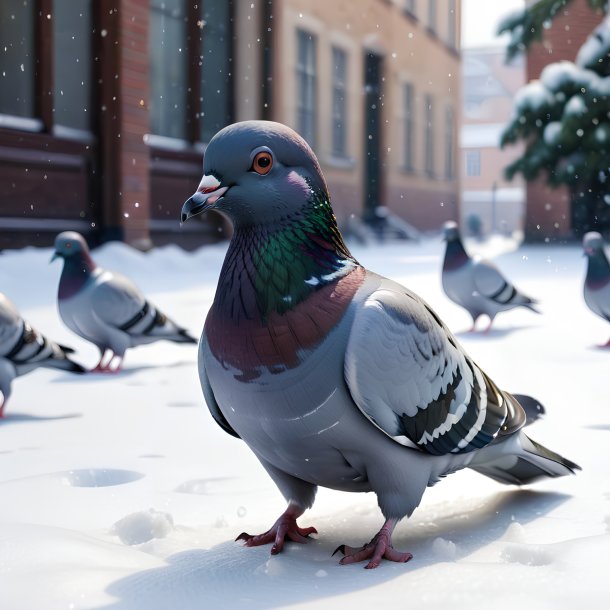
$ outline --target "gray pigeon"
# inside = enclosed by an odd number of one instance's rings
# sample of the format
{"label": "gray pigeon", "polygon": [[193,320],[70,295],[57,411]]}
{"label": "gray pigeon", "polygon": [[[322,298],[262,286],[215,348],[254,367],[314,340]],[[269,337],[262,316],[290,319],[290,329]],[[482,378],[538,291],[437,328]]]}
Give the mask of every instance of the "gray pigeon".
{"label": "gray pigeon", "polygon": [[0,405],[0,419],[4,414],[4,409],[11,394],[11,382],[17,377],[41,367],[54,368],[82,374],[85,370],[82,366],[71,360],[69,356],[74,350],[51,341],[35,329],[21,317],[14,305],[4,294],[0,293],[0,391],[2,395],[2,401]]}
{"label": "gray pigeon", "polygon": [[[597,232],[588,232],[583,238],[583,246],[584,252],[588,259],[587,271],[584,284],[584,298],[587,305],[595,314],[610,322],[610,265],[604,250],[604,244],[602,236]],[[610,347],[610,340],[602,347]]]}
{"label": "gray pigeon", "polygon": [[210,142],[204,155],[204,175],[196,193],[183,204],[182,221],[210,209],[221,210],[232,219],[234,231],[199,345],[199,373],[204,397],[214,419],[226,432],[247,442],[288,502],[287,509],[267,532],[255,536],[243,533],[237,538],[249,546],[272,543],[271,554],[280,553],[286,540],[302,542],[316,529],[299,527],[296,520],[313,504],[317,486],[352,492],[375,492],[386,522],[377,535],[359,549],[340,545],[343,565],[368,559],[367,568],[376,568],[382,559],[407,562],[412,555],[392,548],[392,533],[397,523],[416,509],[426,488],[447,474],[468,466],[502,483],[525,484],[541,477],[570,475],[579,466],[527,438],[521,428],[541,410],[535,400],[524,397],[525,411],[516,397],[502,390],[472,361],[433,310],[420,297],[397,283],[366,270],[353,258],[340,235],[320,166],[306,142],[288,127],[268,121],[248,121],[225,127]]}
{"label": "gray pigeon", "polygon": [[518,291],[491,262],[482,259],[470,258],[463,245],[456,222],[450,221],[444,224],[444,238],[447,243],[442,272],[442,285],[447,297],[467,310],[473,319],[471,332],[475,330],[476,322],[481,315],[488,315],[489,324],[485,332],[490,330],[496,315],[500,312],[523,306],[539,314],[535,307],[536,301]]}
{"label": "gray pigeon", "polygon": [[56,236],[54,259],[60,257],[65,260],[59,283],[58,296],[58,309],[63,322],[76,334],[96,345],[100,352],[100,361],[93,371],[106,372],[120,371],[125,352],[129,348],[163,339],[181,343],[196,343],[197,341],[149,302],[135,285],[127,278],[117,273],[105,270],[97,266],[91,257],[85,239],[77,232],[67,231]]}

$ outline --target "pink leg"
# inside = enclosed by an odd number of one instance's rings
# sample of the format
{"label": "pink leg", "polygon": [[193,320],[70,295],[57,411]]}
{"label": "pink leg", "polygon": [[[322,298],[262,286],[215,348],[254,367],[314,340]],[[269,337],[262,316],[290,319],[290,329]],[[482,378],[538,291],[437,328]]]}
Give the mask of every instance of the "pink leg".
{"label": "pink leg", "polygon": [[[118,373],[122,370],[123,357],[113,354],[112,358],[108,363],[106,368],[106,372],[111,373]],[[113,367],[112,363],[116,361],[117,362]]]}
{"label": "pink leg", "polygon": [[[114,355],[110,350],[105,349],[102,353],[100,359],[98,363],[90,372],[107,372],[107,368]],[[110,358],[106,364],[102,364],[105,358],[109,351],[110,351]]]}
{"label": "pink leg", "polygon": [[4,411],[6,403],[6,401],[3,396],[3,398],[2,401],[0,405],[0,418],[1,420],[4,416]]}
{"label": "pink leg", "polygon": [[610,338],[605,344],[601,344],[596,347],[602,348],[606,348],[610,347]]}
{"label": "pink leg", "polygon": [[265,533],[258,535],[250,535],[244,532],[239,535],[235,540],[243,540],[248,547],[272,543],[271,554],[276,555],[282,551],[286,540],[289,540],[300,543],[305,543],[309,535],[318,531],[313,527],[301,528],[297,526],[296,519],[302,515],[304,511],[296,505],[291,503],[270,529]]}
{"label": "pink leg", "polygon": [[404,563],[412,559],[412,554],[407,552],[400,552],[395,550],[392,545],[391,541],[392,533],[399,520],[393,519],[388,519],[374,538],[369,543],[357,548],[350,547],[346,545],[339,546],[335,551],[335,553],[339,551],[345,555],[340,562],[343,565],[369,560],[365,568],[372,569],[378,567],[383,557],[384,558],[391,561]]}
{"label": "pink leg", "polygon": [[489,323],[485,330],[484,329],[484,334],[488,334],[491,329],[493,322],[493,318],[490,318]]}

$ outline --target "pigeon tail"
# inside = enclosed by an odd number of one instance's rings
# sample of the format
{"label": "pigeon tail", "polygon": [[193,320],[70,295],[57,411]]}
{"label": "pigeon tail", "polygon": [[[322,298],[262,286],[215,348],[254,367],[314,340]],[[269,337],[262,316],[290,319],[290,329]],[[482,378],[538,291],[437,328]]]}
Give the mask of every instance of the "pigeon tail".
{"label": "pigeon tail", "polygon": [[180,338],[176,341],[181,342],[193,344],[197,344],[198,340],[194,337],[190,335],[188,331],[185,329],[181,329],[177,332]]}
{"label": "pigeon tail", "polygon": [[53,368],[79,374],[83,374],[88,371],[81,365],[68,358],[53,358],[48,360],[41,363],[41,367],[42,366],[49,368]]}
{"label": "pigeon tail", "polygon": [[532,440],[521,431],[503,440],[499,440],[482,449],[469,466],[476,471],[504,484],[524,485],[545,477],[557,477],[572,474],[581,469],[578,465]]}
{"label": "pigeon tail", "polygon": [[527,426],[539,419],[546,413],[546,409],[534,398],[530,396],[512,393],[512,397],[517,400],[525,412],[526,416],[526,421],[524,425]]}
{"label": "pigeon tail", "polygon": [[526,302],[522,303],[523,306],[534,312],[538,314],[542,313],[538,308],[537,306],[539,302],[535,299],[528,297],[524,297],[526,298]]}

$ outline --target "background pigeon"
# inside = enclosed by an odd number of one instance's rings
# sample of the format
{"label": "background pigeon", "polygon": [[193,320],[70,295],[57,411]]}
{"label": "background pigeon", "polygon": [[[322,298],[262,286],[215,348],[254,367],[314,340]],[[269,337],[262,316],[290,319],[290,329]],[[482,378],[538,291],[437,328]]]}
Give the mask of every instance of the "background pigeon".
{"label": "background pigeon", "polygon": [[[610,265],[604,250],[604,244],[602,236],[597,232],[588,232],[583,238],[583,244],[584,252],[588,259],[587,270],[584,285],[584,298],[587,305],[595,314],[610,322]],[[610,338],[604,346],[605,347],[610,347]]]}
{"label": "background pigeon", "polygon": [[11,394],[11,384],[13,379],[40,367],[46,367],[81,373],[85,371],[82,366],[71,360],[68,355],[74,353],[72,349],[58,344],[49,340],[26,322],[20,315],[14,305],[4,294],[0,293],[0,391],[2,395],[2,401],[0,405],[0,419],[4,414],[4,409]]}
{"label": "background pigeon", "polygon": [[467,310],[473,319],[472,331],[474,331],[477,319],[484,314],[488,316],[490,320],[485,332],[490,330],[495,317],[499,312],[522,306],[539,313],[535,306],[535,300],[522,294],[509,282],[491,262],[481,259],[469,257],[463,245],[457,224],[453,220],[444,224],[444,238],[447,242],[442,271],[442,286],[447,296],[453,301]]}
{"label": "background pigeon", "polygon": [[56,236],[54,259],[60,257],[64,259],[64,265],[60,279],[58,293],[58,309],[63,322],[74,332],[97,346],[100,351],[100,360],[94,370],[108,372],[120,370],[125,352],[129,348],[163,339],[183,343],[197,343],[195,339],[151,304],[131,281],[122,275],[98,267],[91,257],[85,239],[77,232],[67,231]]}
{"label": "background pigeon", "polygon": [[[296,520],[313,503],[317,485],[345,491],[375,492],[386,522],[372,541],[357,549],[340,545],[344,564],[368,559],[367,568],[375,568],[383,558],[405,563],[412,555],[393,549],[391,539],[395,525],[417,507],[425,489],[447,474],[468,466],[504,483],[524,484],[543,476],[562,476],[578,468],[575,464],[529,439],[521,430],[528,416],[515,398],[502,390],[471,360],[432,309],[413,292],[360,266],[349,252],[338,229],[323,176],[315,156],[304,140],[289,128],[273,122],[249,121],[225,127],[209,142],[204,159],[204,175],[196,193],[182,205],[182,220],[211,208],[222,210],[232,219],[235,229],[224,261],[213,305],[208,314],[199,348],[199,371],[203,394],[213,417],[226,432],[245,440],[288,501],[288,507],[267,532],[254,536],[244,533],[237,537],[249,546],[272,543],[272,555],[281,551],[286,539],[301,542],[316,529],[298,527]],[[534,419],[541,409],[532,398],[527,410]]]}

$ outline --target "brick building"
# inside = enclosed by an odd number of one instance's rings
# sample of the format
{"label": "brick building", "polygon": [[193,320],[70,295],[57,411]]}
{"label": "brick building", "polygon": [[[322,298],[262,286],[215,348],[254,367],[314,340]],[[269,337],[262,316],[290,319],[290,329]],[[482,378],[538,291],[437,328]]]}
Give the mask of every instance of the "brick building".
{"label": "brick building", "polygon": [[198,4],[179,0],[4,0],[0,5],[0,113],[0,247],[15,247],[29,243],[50,244],[57,231],[71,228],[85,233],[94,242],[117,237],[142,248],[170,241],[190,247],[224,237],[226,224],[216,213],[180,228],[178,219],[181,203],[195,188],[201,176],[201,160],[207,140],[220,128],[233,121],[258,118],[281,121],[297,129],[308,139],[321,160],[340,222],[371,214],[381,204],[421,229],[434,229],[445,219],[458,217],[457,127],[458,104],[460,0],[363,0],[356,3],[345,0],[256,0],[248,1],[204,0]]}
{"label": "brick building", "polygon": [[[545,29],[542,42],[533,44],[528,52],[526,60],[527,82],[537,79],[546,65],[562,60],[574,61],[579,49],[594,29],[603,20],[603,15],[592,10],[589,6],[587,0],[573,0],[567,7],[559,12],[548,29]],[[551,236],[557,238],[571,237],[571,206],[569,190],[564,186],[554,189],[547,186],[543,177],[527,183],[525,231],[526,239],[539,240]]]}

